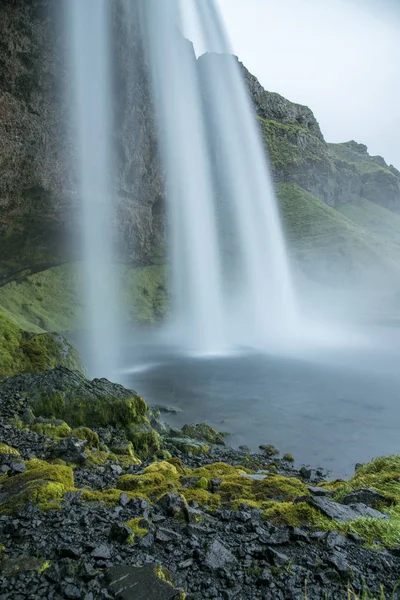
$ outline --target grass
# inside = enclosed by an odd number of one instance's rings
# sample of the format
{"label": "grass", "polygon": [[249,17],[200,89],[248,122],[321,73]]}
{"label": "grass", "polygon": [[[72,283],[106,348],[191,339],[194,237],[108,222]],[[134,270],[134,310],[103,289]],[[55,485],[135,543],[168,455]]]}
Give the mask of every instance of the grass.
{"label": "grass", "polygon": [[338,159],[346,162],[354,166],[357,172],[361,175],[371,174],[380,172],[390,177],[396,177],[390,166],[383,163],[381,157],[375,157],[368,154],[366,148],[359,144],[345,143],[334,144],[330,143],[328,146],[329,152],[333,159]]}
{"label": "grass", "polygon": [[[66,264],[28,276],[20,281],[13,281],[0,287],[0,310],[12,317],[16,324],[28,331],[38,332],[47,331],[56,331],[69,332],[83,329],[85,315],[82,267],[78,264]],[[122,298],[125,308],[125,320],[141,323],[154,324],[160,320],[167,309],[167,296],[165,286],[165,268],[161,265],[134,268],[118,264],[117,271],[122,289]]]}
{"label": "grass", "polygon": [[337,207],[337,211],[357,225],[372,233],[378,239],[388,245],[392,245],[396,251],[400,251],[400,215],[396,214],[381,206],[365,199],[360,199],[352,203],[341,205]]}
{"label": "grass", "polygon": [[295,260],[310,278],[331,284],[337,282],[356,283],[363,279],[363,272],[382,271],[398,277],[400,272],[395,260],[400,258],[400,249],[398,255],[394,250],[382,237],[374,236],[361,225],[354,222],[347,217],[295,184],[278,184],[277,189],[284,226],[289,246]]}
{"label": "grass", "polygon": [[303,165],[305,169],[313,164],[324,165],[324,170],[331,171],[335,170],[334,162],[331,157],[326,144],[311,131],[300,126],[292,124],[281,123],[273,120],[266,120],[259,117],[258,119],[261,129],[262,136],[267,146],[272,167],[274,172],[279,173],[280,180],[287,174],[291,173],[293,169]]}

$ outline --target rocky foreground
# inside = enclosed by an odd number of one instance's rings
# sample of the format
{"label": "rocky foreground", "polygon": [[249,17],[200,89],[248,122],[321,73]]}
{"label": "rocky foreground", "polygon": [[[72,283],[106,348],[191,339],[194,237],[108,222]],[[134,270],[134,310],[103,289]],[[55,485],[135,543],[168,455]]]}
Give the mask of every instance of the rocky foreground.
{"label": "rocky foreground", "polygon": [[117,598],[129,600],[210,599],[334,600],[364,598],[400,598],[395,586],[400,578],[400,456],[380,459],[359,467],[350,481],[324,482],[324,473],[305,468],[295,470],[289,455],[277,460],[274,447],[264,446],[259,454],[251,454],[244,448],[238,452],[225,446],[224,437],[206,425],[186,426],[179,432],[161,422],[162,411],[173,409],[149,406],[134,392],[103,380],[88,381],[82,374],[61,368],[43,373],[10,377],[0,384],[0,600],[47,599],[97,600]]}

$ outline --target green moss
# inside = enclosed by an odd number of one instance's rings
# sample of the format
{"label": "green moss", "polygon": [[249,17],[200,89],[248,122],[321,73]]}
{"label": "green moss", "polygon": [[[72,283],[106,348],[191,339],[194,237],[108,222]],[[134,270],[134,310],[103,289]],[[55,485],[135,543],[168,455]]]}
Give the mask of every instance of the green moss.
{"label": "green moss", "polygon": [[170,463],[165,461],[154,463],[145,469],[142,474],[134,475],[124,475],[119,478],[117,482],[118,489],[143,494],[147,498],[154,500],[159,498],[167,492],[179,488],[179,474],[176,468]]}
{"label": "green moss", "polygon": [[72,429],[64,421],[61,425],[57,425],[50,423],[40,423],[34,424],[29,428],[33,431],[40,434],[60,439],[70,436],[72,433]]}
{"label": "green moss", "polygon": [[29,333],[20,328],[15,319],[7,312],[0,308],[0,376],[7,376],[19,373],[28,373],[47,370],[60,366],[64,366],[73,370],[83,370],[82,360],[70,344],[61,336],[49,333],[37,334]]}
{"label": "green moss", "polygon": [[4,443],[0,443],[0,456],[1,454],[12,455],[18,455],[20,454],[19,451],[12,447],[11,447]]}
{"label": "green moss", "polygon": [[279,451],[276,447],[271,444],[266,444],[268,445],[260,445],[259,448],[269,457],[271,457],[279,455],[280,452]]}
{"label": "green moss", "polygon": [[148,523],[145,519],[141,518],[134,518],[124,524],[129,527],[132,531],[131,535],[128,537],[127,542],[128,544],[132,544],[138,541],[143,538],[149,532]]}
{"label": "green moss", "polygon": [[324,486],[336,492],[335,499],[340,501],[344,495],[351,491],[363,488],[370,488],[375,490],[394,504],[400,504],[400,455],[385,457],[380,457],[367,464],[360,467],[349,481],[337,481],[324,483]]}
{"label": "green moss", "polygon": [[387,547],[397,547],[400,543],[400,509],[395,510],[389,510],[391,520],[366,518],[362,518],[355,520],[348,524],[343,524],[342,531],[345,533],[354,532],[365,538],[368,545],[373,546],[376,540],[379,541]]}
{"label": "green moss", "polygon": [[205,423],[194,425],[184,425],[181,430],[183,435],[188,437],[194,439],[207,442],[211,444],[224,445],[225,443],[223,434],[218,432],[214,429]]}
{"label": "green moss", "polygon": [[65,392],[58,392],[45,396],[41,395],[33,400],[35,411],[43,416],[67,420],[72,427],[103,427],[112,426],[126,428],[131,424],[145,422],[147,421],[146,417],[147,405],[141,397],[136,395],[126,398],[102,395],[89,397],[79,396],[79,389],[76,396]]}
{"label": "green moss", "polygon": [[128,442],[124,443],[120,443],[117,445],[112,445],[110,449],[114,454],[119,455],[125,455],[129,456],[134,457],[134,450],[132,442]]}
{"label": "green moss", "polygon": [[1,481],[1,489],[2,499],[0,503],[0,513],[10,513],[24,505],[26,502],[31,501],[38,505],[41,509],[57,508],[66,491],[73,490],[74,486],[73,472],[70,467],[55,465],[36,459],[25,462],[27,468],[26,472]]}
{"label": "green moss", "polygon": [[[102,491],[87,489],[83,489],[81,499],[85,502],[100,502],[104,503],[107,507],[113,507],[120,503],[119,502],[121,494],[121,490],[117,489],[110,488]],[[137,497],[133,494],[127,494],[130,498]]]}
{"label": "green moss", "polygon": [[336,528],[340,529],[340,525],[324,516],[315,508],[305,502],[301,502],[294,504],[290,502],[272,502],[264,512],[264,517],[269,521],[278,525],[290,525],[296,527],[301,527],[308,526],[317,530],[324,531],[328,531]]}
{"label": "green moss", "polygon": [[87,447],[92,448],[99,448],[100,444],[99,437],[97,433],[87,427],[80,427],[73,430],[71,433],[81,440],[86,440],[88,443]]}
{"label": "green moss", "polygon": [[44,573],[47,569],[51,567],[51,562],[46,560],[46,562],[45,560],[40,568],[39,567],[38,574],[40,575]]}
{"label": "green moss", "polygon": [[213,478],[236,477],[239,475],[247,473],[251,473],[251,471],[240,466],[233,466],[226,463],[219,462],[201,467],[193,470],[191,474],[198,477],[205,477],[209,479]]}
{"label": "green moss", "polygon": [[397,277],[400,254],[394,255],[383,243],[368,232],[296,184],[278,184],[277,189],[285,232],[290,251],[299,268],[311,279],[331,286],[339,283],[351,286],[361,282],[367,274],[385,272]]}
{"label": "green moss", "polygon": [[286,180],[297,173],[302,169],[306,172],[316,167],[326,172],[334,174],[335,170],[334,158],[332,158],[327,146],[314,132],[301,126],[290,123],[283,123],[272,120],[266,120],[259,117],[258,119],[263,138],[267,146],[272,168],[275,174],[278,175],[280,180],[284,179]]}
{"label": "green moss", "polygon": [[127,437],[132,442],[135,453],[141,458],[145,459],[153,456],[159,452],[161,447],[159,434],[155,430],[151,428],[146,419],[141,425],[133,425],[127,428]]}
{"label": "green moss", "polygon": [[285,453],[283,456],[283,460],[287,461],[288,462],[294,462],[295,460],[293,455],[289,453]]}
{"label": "green moss", "polygon": [[221,506],[221,498],[219,494],[213,494],[203,489],[181,488],[179,493],[185,498],[186,502],[194,501],[198,503],[200,506],[204,506],[212,508],[217,508]]}
{"label": "green moss", "polygon": [[[51,268],[26,277],[17,282],[10,282],[0,288],[0,305],[14,317],[16,323],[24,329],[38,333],[45,331],[61,331],[68,332],[82,330],[85,324],[85,304],[82,266],[78,263],[73,263]],[[166,287],[165,268],[161,265],[134,268],[130,266],[115,265],[115,273],[122,289],[122,298],[125,308],[121,319],[148,324],[154,324],[161,320],[167,311],[168,302]]]}

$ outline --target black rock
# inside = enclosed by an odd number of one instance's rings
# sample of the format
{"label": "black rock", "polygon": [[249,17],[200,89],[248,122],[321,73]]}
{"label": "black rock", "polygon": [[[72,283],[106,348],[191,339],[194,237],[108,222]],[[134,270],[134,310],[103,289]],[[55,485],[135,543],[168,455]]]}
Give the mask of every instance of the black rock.
{"label": "black rock", "polygon": [[96,559],[104,559],[106,560],[111,558],[112,554],[110,547],[105,544],[102,544],[94,549],[91,554],[92,557]]}
{"label": "black rock", "polygon": [[61,558],[69,558],[76,559],[80,557],[82,553],[81,549],[77,547],[71,546],[65,546],[59,548],[58,552]]}
{"label": "black rock", "polygon": [[110,567],[105,573],[109,591],[113,593],[115,597],[121,600],[161,600],[171,600],[179,598],[180,592],[167,583],[156,576],[155,571],[156,566],[152,564],[141,566],[133,566],[125,565]]}
{"label": "black rock", "polygon": [[334,502],[322,497],[315,497],[311,498],[308,498],[307,501],[322,512],[327,517],[341,522],[345,522],[354,520],[360,517],[368,517],[382,519],[387,519],[388,516],[363,504],[356,504],[349,506]]}
{"label": "black rock", "polygon": [[73,435],[70,436],[59,441],[52,449],[49,454],[49,458],[58,458],[68,462],[80,464],[84,463],[88,456],[84,453],[84,449],[87,444],[87,440],[80,440]]}
{"label": "black rock", "polygon": [[372,508],[376,508],[381,505],[389,505],[390,501],[382,495],[372,489],[363,488],[358,490],[353,491],[345,495],[341,502],[346,505],[351,505],[360,503]]}
{"label": "black rock", "polygon": [[207,550],[204,561],[204,564],[213,570],[235,564],[237,561],[233,554],[218,540],[216,539],[212,541]]}
{"label": "black rock", "polygon": [[334,491],[315,486],[310,486],[306,488],[308,489],[308,491],[314,496],[321,496],[325,497],[332,496],[334,495]]}
{"label": "black rock", "polygon": [[110,532],[110,538],[119,542],[120,543],[125,543],[132,534],[132,529],[128,526],[121,523],[113,523]]}

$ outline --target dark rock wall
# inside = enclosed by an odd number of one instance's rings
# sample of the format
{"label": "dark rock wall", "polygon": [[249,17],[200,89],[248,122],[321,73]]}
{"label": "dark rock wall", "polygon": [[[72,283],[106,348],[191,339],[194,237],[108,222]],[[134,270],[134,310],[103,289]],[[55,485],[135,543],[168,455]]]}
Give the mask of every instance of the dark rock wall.
{"label": "dark rock wall", "polygon": [[[64,2],[47,0],[0,0],[0,281],[23,269],[37,270],[79,257],[79,220],[74,206],[79,202],[74,172],[76,148],[67,90],[72,86],[66,53]],[[121,0],[109,0],[113,27],[114,117],[115,167],[116,225],[120,260],[148,265],[163,245],[165,224],[164,176],[159,162],[156,129],[149,82],[149,69],[136,14],[128,27]],[[400,211],[400,174],[380,157],[370,157],[365,147],[354,143],[327,145],[311,109],[290,102],[278,94],[265,91],[255,77],[242,67],[269,151],[273,175],[277,182],[296,183],[332,206],[364,197],[395,211]],[[76,244],[64,243],[76,234]],[[133,14],[139,4],[131,2]]]}

